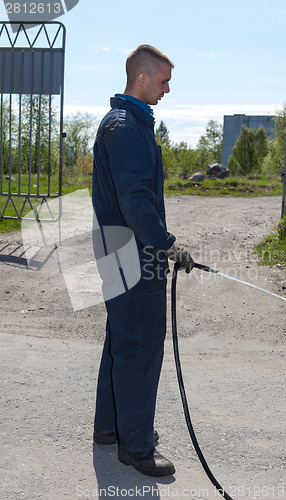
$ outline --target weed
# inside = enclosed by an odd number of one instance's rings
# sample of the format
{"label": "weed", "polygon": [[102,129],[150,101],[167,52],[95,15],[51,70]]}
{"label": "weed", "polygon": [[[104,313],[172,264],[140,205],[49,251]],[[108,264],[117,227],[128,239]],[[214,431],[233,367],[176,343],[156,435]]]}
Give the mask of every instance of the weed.
{"label": "weed", "polygon": [[256,247],[255,252],[260,258],[260,263],[263,265],[268,265],[272,266],[277,264],[286,265],[286,216],[280,222],[275,233],[267,237]]}

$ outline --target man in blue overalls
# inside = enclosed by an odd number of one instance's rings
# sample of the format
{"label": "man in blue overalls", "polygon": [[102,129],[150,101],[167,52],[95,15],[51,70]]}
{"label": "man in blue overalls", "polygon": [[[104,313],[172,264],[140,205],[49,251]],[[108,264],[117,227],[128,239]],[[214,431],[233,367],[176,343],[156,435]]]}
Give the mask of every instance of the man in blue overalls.
{"label": "man in blue overalls", "polygon": [[106,335],[98,379],[94,433],[94,441],[103,445],[118,442],[118,458],[124,464],[131,465],[144,474],[155,476],[165,476],[174,474],[175,466],[155,449],[158,434],[154,430],[154,418],[158,384],[161,370],[166,329],[166,277],[168,269],[167,258],[180,262],[180,267],[188,272],[192,269],[193,261],[187,249],[178,245],[174,236],[167,231],[163,194],[163,173],[161,152],[155,141],[153,112],[149,105],[156,105],[170,89],[169,83],[174,65],[164,53],[149,45],[142,45],[130,54],[126,61],[127,84],[124,94],[117,94],[111,100],[111,109],[100,124],[94,146],[93,205],[98,223],[101,228],[114,226],[128,228],[134,233],[139,257],[141,276],[136,285],[115,297],[106,301],[107,316]]}

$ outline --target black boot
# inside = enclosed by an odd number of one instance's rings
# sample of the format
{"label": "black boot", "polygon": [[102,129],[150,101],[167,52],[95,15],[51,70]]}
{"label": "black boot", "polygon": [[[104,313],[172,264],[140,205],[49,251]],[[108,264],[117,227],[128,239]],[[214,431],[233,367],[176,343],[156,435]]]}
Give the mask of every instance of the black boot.
{"label": "black boot", "polygon": [[133,465],[135,469],[142,473],[149,476],[154,476],[158,477],[163,476],[169,476],[175,474],[175,468],[173,464],[167,459],[161,455],[158,451],[154,450],[147,452],[130,452],[119,448],[118,453],[118,460],[127,465]]}

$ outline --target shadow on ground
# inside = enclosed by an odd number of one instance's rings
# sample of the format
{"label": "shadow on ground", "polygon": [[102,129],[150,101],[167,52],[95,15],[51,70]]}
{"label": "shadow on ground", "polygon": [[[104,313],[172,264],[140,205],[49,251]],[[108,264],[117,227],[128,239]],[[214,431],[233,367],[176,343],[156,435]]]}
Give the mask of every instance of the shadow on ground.
{"label": "shadow on ground", "polygon": [[164,478],[155,478],[143,475],[135,470],[132,466],[127,466],[119,462],[117,456],[117,445],[109,445],[105,446],[93,444],[93,463],[98,486],[98,491],[97,495],[100,497],[115,497],[119,498],[128,497],[141,497],[148,499],[161,498],[160,489],[166,491],[169,485],[175,482],[175,478],[171,476]]}

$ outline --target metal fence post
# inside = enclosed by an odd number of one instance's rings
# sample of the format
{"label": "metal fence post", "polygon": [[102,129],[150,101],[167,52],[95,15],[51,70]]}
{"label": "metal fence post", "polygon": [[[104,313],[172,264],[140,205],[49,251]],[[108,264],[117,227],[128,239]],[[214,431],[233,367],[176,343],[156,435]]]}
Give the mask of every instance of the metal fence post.
{"label": "metal fence post", "polygon": [[[285,197],[286,199],[286,176],[285,171],[286,173],[286,168],[285,163],[282,167],[281,178],[282,184],[283,182],[282,199],[282,203],[281,218],[283,218],[286,214]],[[286,164],[286,161],[285,162]]]}

